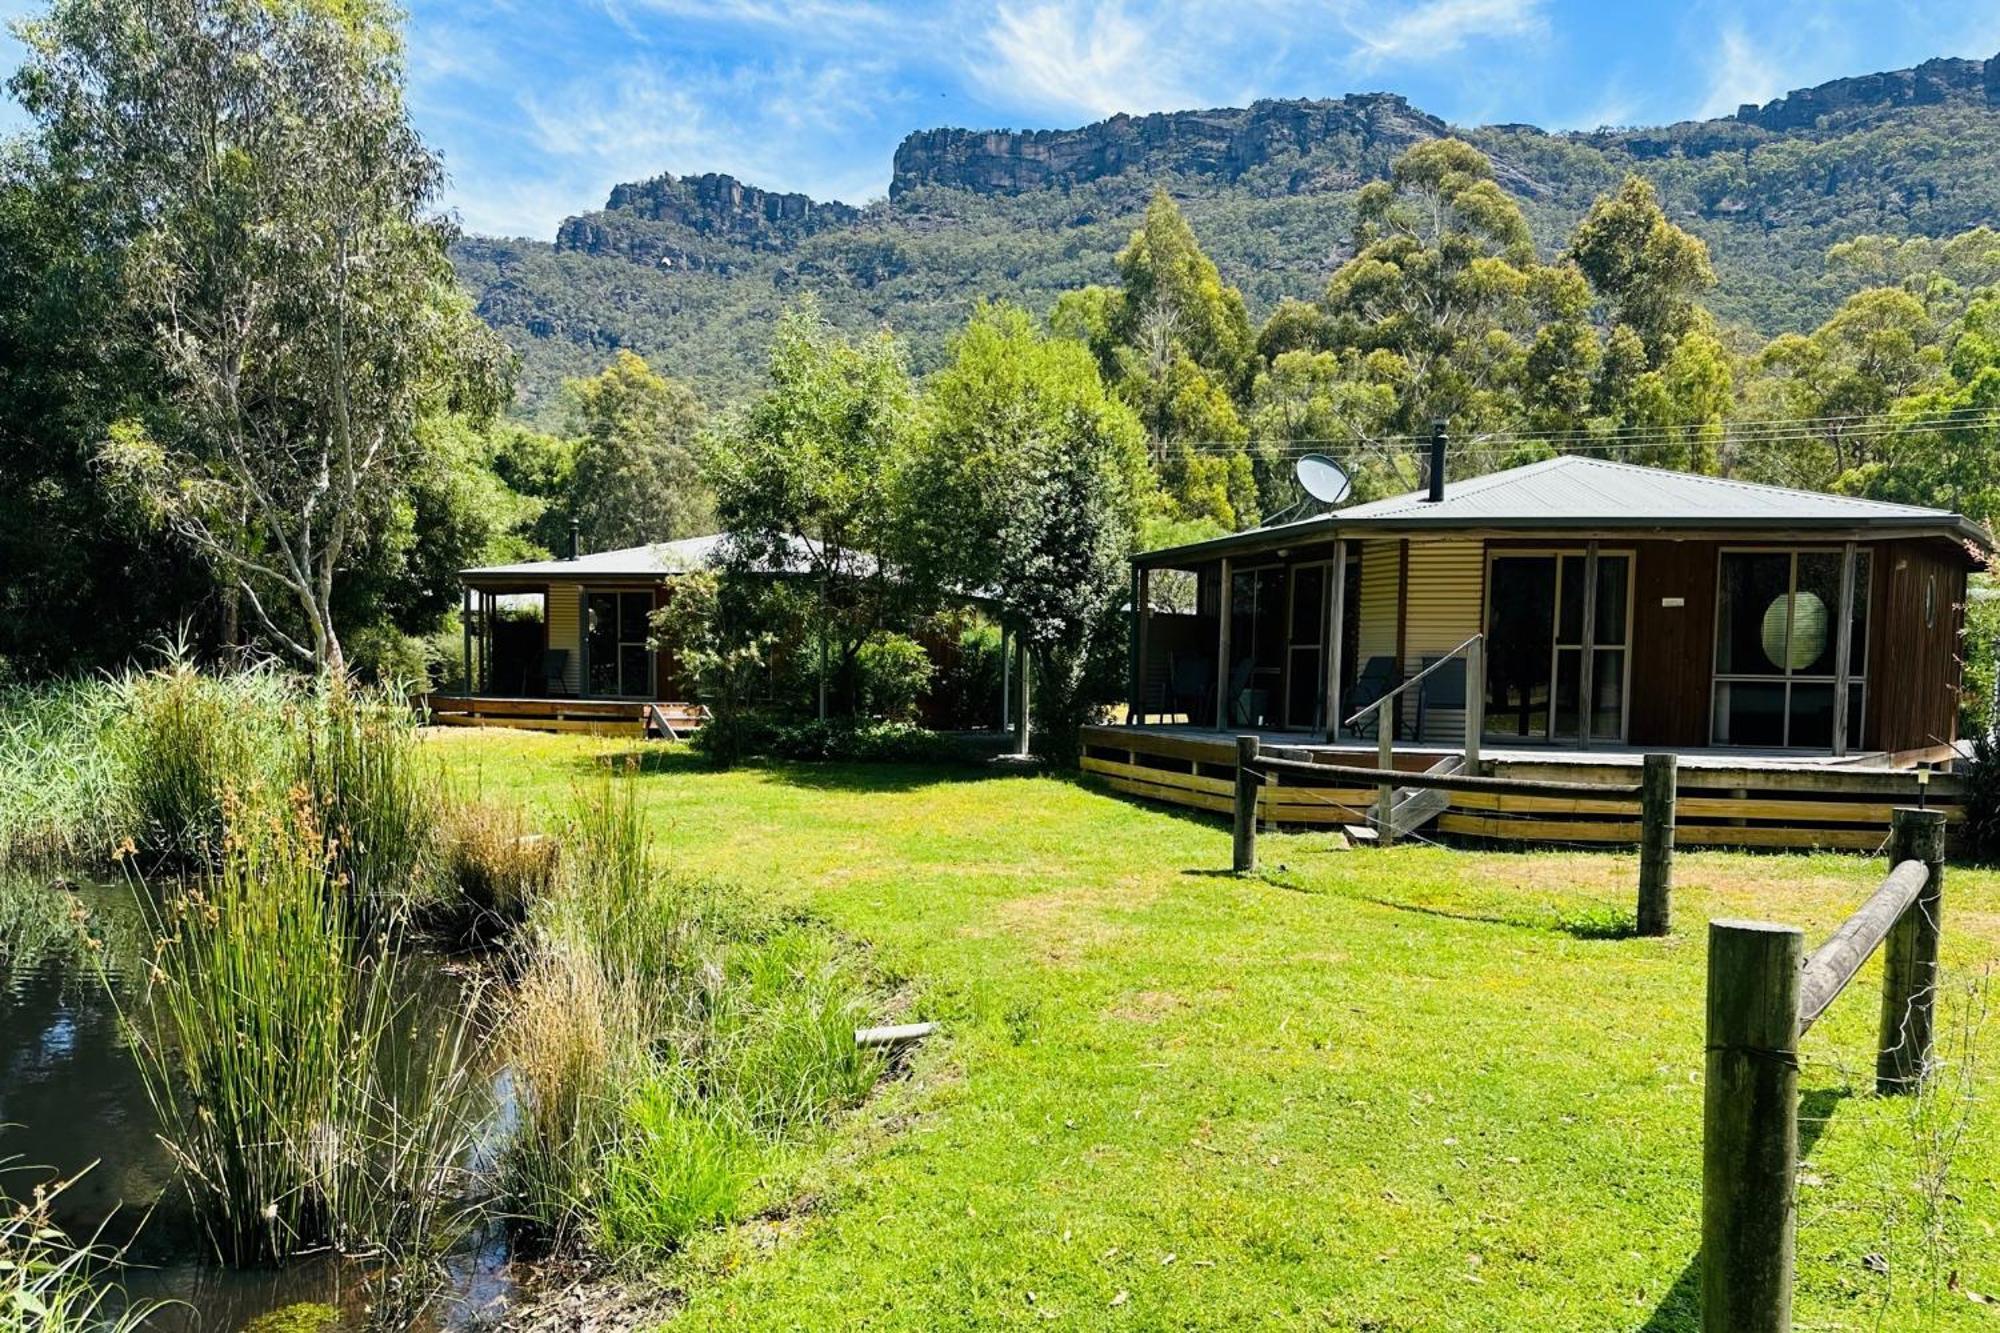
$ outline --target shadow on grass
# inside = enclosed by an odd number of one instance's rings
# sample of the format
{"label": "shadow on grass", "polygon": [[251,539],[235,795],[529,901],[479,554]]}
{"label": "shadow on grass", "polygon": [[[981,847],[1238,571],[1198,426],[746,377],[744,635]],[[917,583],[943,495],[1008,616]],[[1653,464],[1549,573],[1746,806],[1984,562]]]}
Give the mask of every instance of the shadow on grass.
{"label": "shadow on grass", "polygon": [[896,793],[1020,775],[1024,769],[987,763],[747,759],[728,769],[719,768],[705,756],[688,749],[651,746],[578,757],[572,766],[593,774],[607,765],[617,768],[631,767],[642,775],[713,775],[729,771],[758,773],[789,786],[815,790],[872,793]]}
{"label": "shadow on grass", "polygon": [[1373,895],[1349,893],[1348,897],[1390,910],[1466,923],[1563,934],[1585,941],[1620,941],[1639,938],[1635,919],[1621,910],[1613,908],[1594,908],[1543,914],[1501,914],[1406,902]]}
{"label": "shadow on grass", "polygon": [[[1698,1333],[1701,1327],[1701,1255],[1697,1250],[1649,1318],[1635,1333]],[[1853,1094],[1846,1088],[1816,1089],[1802,1096],[1799,1109],[1799,1158],[1802,1165],[1830,1121],[1840,1102]]]}

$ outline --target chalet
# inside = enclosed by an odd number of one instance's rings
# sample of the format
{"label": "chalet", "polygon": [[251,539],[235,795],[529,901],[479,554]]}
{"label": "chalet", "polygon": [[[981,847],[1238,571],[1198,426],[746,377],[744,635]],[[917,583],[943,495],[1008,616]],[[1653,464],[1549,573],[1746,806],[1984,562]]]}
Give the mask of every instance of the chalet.
{"label": "chalet", "polygon": [[[1084,752],[1143,795],[1162,795],[1182,775],[1213,778],[1225,752],[1216,733],[1252,732],[1329,757],[1397,752],[1401,766],[1428,766],[1448,754],[1566,774],[1635,762],[1641,750],[1670,750],[1714,770],[1825,768],[1897,770],[1955,755],[1967,573],[1985,563],[1994,541],[1983,527],[1945,510],[1774,487],[1579,456],[1566,456],[1211,540],[1142,554],[1133,561],[1134,633],[1128,726],[1089,730]],[[1151,746],[1148,731],[1178,738]]]}

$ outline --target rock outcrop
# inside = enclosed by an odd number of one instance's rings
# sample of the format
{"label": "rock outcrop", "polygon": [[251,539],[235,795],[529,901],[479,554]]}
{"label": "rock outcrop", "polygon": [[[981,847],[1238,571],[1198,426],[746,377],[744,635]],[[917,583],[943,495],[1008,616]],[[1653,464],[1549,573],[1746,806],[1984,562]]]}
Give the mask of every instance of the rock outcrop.
{"label": "rock outcrop", "polygon": [[1266,100],[1244,108],[1118,116],[1073,130],[985,131],[947,128],[911,133],[895,151],[891,199],[922,186],[939,185],[997,195],[1082,184],[1130,170],[1236,177],[1286,155],[1307,156],[1330,148],[1357,162],[1371,149],[1392,155],[1410,144],[1450,132],[1444,121],[1412,108],[1404,97],[1390,94],[1354,94],[1335,100]]}
{"label": "rock outcrop", "polygon": [[1948,58],[1931,59],[1913,68],[1839,79],[1807,89],[1793,91],[1760,107],[1748,103],[1739,109],[1734,119],[1774,132],[1816,128],[1823,118],[1845,112],[1961,100],[2000,106],[2000,56],[1988,61]]}
{"label": "rock outcrop", "polygon": [[713,240],[756,250],[783,251],[800,239],[826,229],[849,225],[860,216],[860,210],[840,202],[818,202],[803,194],[763,190],[721,173],[679,177],[667,173],[649,180],[615,186],[603,210],[568,219],[557,234],[557,248],[616,254],[665,267],[702,268],[715,266],[715,259],[699,242]]}

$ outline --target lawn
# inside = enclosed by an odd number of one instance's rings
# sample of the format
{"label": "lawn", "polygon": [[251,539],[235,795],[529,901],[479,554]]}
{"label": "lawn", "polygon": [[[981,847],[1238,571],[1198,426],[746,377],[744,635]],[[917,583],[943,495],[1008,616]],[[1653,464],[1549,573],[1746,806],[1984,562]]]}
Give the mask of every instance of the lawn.
{"label": "lawn", "polygon": [[[562,737],[450,732],[435,743],[466,784],[554,809],[601,757],[643,752],[650,814],[669,856],[849,933],[902,985],[910,1016],[939,1020],[944,1034],[843,1129],[794,1207],[702,1238],[661,1278],[686,1288],[691,1327],[1300,1327],[1363,1330],[1692,1330],[1699,1201],[1704,921],[1754,915],[1803,925],[1816,945],[1880,880],[1881,860],[1705,853],[1680,857],[1675,933],[1661,941],[1624,936],[1637,862],[1628,854],[1338,849],[1324,834],[1265,838],[1262,878],[1232,878],[1226,824],[1138,804],[1066,778],[964,770],[783,764],[714,774],[681,749]],[[2000,1173],[2000,1115],[1952,1096],[1882,1101],[1870,1091],[1879,978],[1872,964],[1806,1040],[1797,1324],[1802,1329],[2000,1329]],[[2000,875],[1954,868],[1947,888],[1945,1046],[1962,1055],[1969,981],[2000,956]],[[2000,1016],[1951,1067],[1989,1101],[2000,1086]],[[1943,1161],[1950,1171],[1943,1221],[1930,1223],[1918,1176]]]}

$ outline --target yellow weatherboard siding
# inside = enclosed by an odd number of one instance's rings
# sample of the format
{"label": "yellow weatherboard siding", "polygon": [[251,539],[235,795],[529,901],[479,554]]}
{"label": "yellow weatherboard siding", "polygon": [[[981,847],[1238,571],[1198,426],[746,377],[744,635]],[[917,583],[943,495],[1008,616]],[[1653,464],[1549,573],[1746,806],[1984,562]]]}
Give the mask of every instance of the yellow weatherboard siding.
{"label": "yellow weatherboard siding", "polygon": [[1360,604],[1356,672],[1360,671],[1372,657],[1394,657],[1397,646],[1399,541],[1392,539],[1363,541],[1359,585]]}
{"label": "yellow weatherboard siding", "polygon": [[564,670],[565,684],[571,694],[581,693],[582,670],[581,653],[581,611],[582,589],[579,585],[551,584],[548,590],[546,604],[546,620],[548,647],[552,650],[563,649],[568,653]]}
{"label": "yellow weatherboard siding", "polygon": [[[1484,544],[1476,539],[1413,539],[1410,544],[1403,671],[1406,679],[1422,668],[1424,657],[1442,656],[1481,630]],[[1464,713],[1461,699],[1453,698],[1448,707],[1436,700],[1426,710],[1423,740],[1457,743],[1463,739]],[[1404,715],[1414,726],[1414,700]]]}

